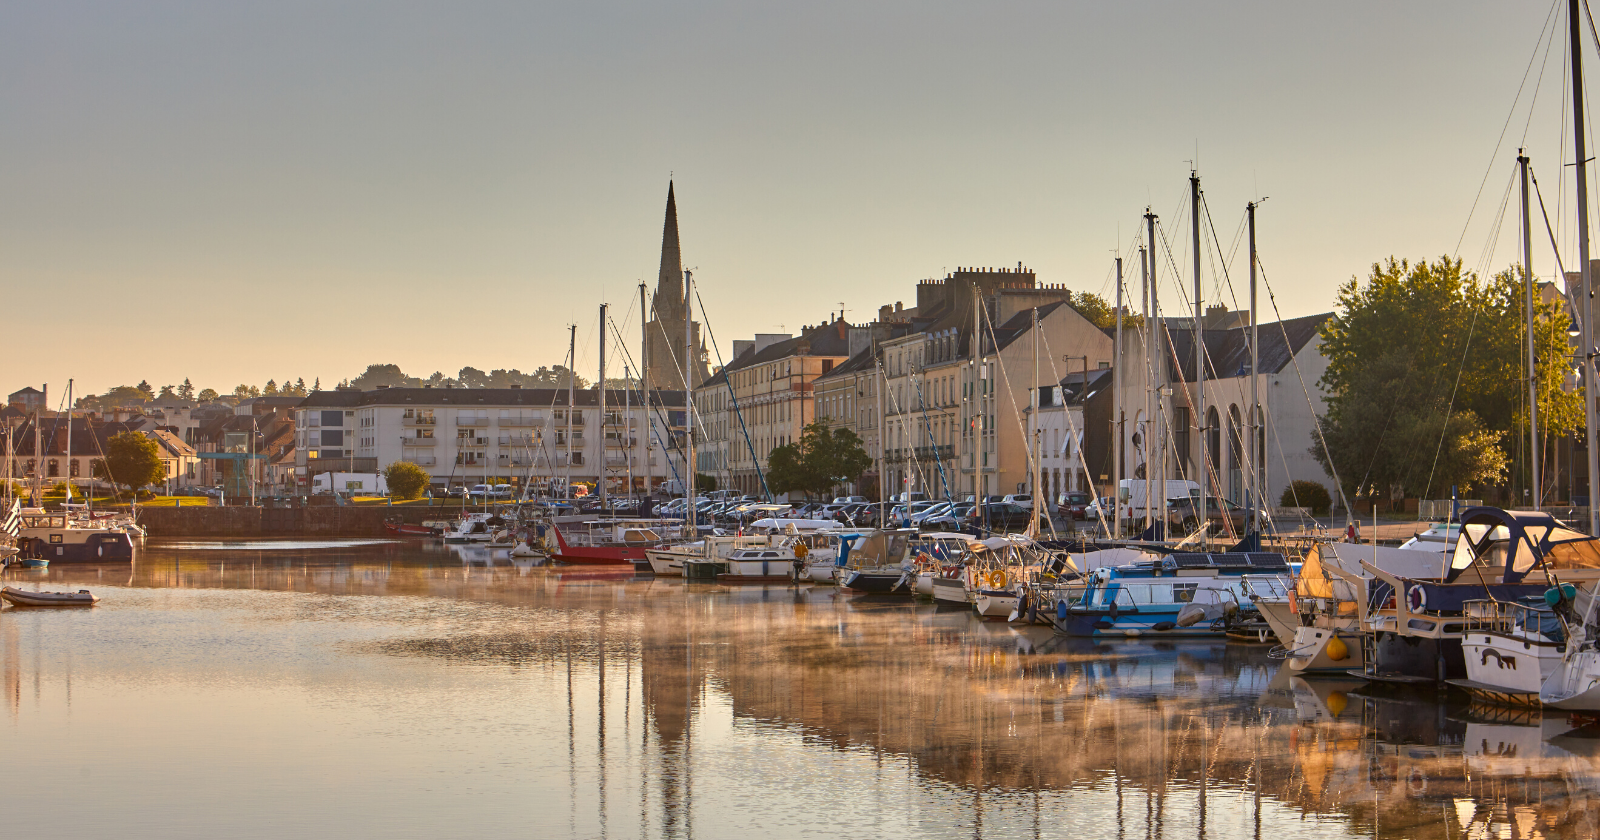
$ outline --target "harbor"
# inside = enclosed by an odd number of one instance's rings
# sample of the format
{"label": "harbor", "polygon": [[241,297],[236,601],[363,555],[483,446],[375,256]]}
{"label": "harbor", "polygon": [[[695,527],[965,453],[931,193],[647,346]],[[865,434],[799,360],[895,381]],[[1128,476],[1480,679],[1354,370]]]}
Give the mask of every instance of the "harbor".
{"label": "harbor", "polygon": [[412,540],[149,540],[133,564],[58,564],[47,570],[6,572],[7,583],[41,589],[92,589],[103,600],[94,608],[0,610],[0,669],[6,706],[5,755],[28,756],[32,807],[12,812],[12,828],[25,836],[52,836],[51,815],[71,810],[76,832],[113,831],[125,836],[188,836],[185,824],[244,838],[306,831],[353,836],[472,835],[722,837],[871,834],[888,837],[1137,836],[1166,837],[1573,837],[1591,834],[1600,796],[1595,730],[1564,713],[1477,704],[1467,695],[1293,676],[1262,646],[1217,639],[1080,639],[918,600],[853,596],[834,585],[701,583],[622,570],[565,567],[487,547]]}

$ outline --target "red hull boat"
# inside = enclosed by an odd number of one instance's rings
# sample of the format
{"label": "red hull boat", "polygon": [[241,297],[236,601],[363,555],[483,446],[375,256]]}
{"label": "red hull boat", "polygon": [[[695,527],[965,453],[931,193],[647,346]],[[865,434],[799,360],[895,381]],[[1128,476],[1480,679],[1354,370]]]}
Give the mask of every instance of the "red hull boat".
{"label": "red hull boat", "polygon": [[635,560],[646,561],[646,549],[654,546],[646,545],[621,545],[575,546],[569,545],[561,533],[560,529],[552,524],[551,528],[557,539],[559,551],[551,558],[558,562],[576,565],[631,565]]}
{"label": "red hull boat", "polygon": [[438,530],[419,524],[385,522],[384,526],[387,533],[394,536],[415,537],[429,537],[438,535]]}

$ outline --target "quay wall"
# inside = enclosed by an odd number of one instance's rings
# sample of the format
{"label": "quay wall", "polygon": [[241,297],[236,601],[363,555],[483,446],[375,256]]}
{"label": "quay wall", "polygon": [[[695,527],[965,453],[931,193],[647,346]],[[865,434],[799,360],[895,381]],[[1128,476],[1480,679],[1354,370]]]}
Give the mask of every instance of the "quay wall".
{"label": "quay wall", "polygon": [[385,535],[383,524],[386,519],[397,516],[406,523],[421,523],[426,520],[454,518],[441,508],[369,506],[325,506],[298,508],[268,508],[244,506],[215,507],[198,505],[187,507],[151,507],[140,510],[139,521],[151,537],[251,537],[272,536],[295,537],[364,537]]}

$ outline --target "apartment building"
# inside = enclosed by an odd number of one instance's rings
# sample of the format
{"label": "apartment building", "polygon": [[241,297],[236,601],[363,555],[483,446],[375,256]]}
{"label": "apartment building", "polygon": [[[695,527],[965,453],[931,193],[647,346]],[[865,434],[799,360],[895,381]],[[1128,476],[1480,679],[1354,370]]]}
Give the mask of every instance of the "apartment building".
{"label": "apartment building", "polygon": [[536,492],[557,492],[566,483],[588,483],[597,487],[603,479],[611,493],[655,492],[663,481],[682,476],[682,439],[685,421],[683,392],[652,391],[648,413],[636,392],[607,390],[603,417],[597,388],[576,391],[570,404],[567,389],[481,389],[381,388],[369,391],[345,390],[315,392],[302,400],[295,413],[295,481],[306,488],[314,474],[333,471],[374,472],[396,461],[410,461],[429,471],[434,488],[483,483],[530,487]]}

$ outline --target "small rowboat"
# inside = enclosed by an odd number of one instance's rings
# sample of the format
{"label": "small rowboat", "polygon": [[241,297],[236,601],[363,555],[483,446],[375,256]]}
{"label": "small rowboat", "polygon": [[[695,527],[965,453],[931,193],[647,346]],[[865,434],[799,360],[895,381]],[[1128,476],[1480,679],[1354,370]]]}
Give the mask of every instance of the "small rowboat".
{"label": "small rowboat", "polygon": [[87,590],[80,590],[76,593],[60,592],[31,592],[9,587],[0,588],[0,598],[16,606],[92,606],[100,600]]}

